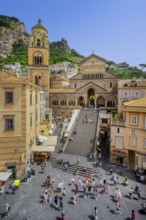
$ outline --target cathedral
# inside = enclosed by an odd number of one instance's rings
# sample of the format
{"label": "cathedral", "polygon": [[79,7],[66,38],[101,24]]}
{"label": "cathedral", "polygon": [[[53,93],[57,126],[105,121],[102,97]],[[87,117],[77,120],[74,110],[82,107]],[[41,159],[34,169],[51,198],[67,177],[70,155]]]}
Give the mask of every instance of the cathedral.
{"label": "cathedral", "polygon": [[104,109],[112,110],[117,108],[117,77],[107,71],[108,67],[106,60],[94,54],[92,54],[83,60],[80,64],[80,69],[78,74],[70,78],[70,88],[50,88],[50,94],[49,98],[50,108],[52,108],[54,116],[58,116],[69,115],[71,114],[72,109],[84,107],[100,107]]}
{"label": "cathedral", "polygon": [[[39,85],[45,93],[45,98],[47,101],[47,106],[53,109],[53,117],[60,116],[70,116],[73,109],[84,107],[98,107],[110,110],[117,109],[117,77],[108,71],[107,61],[103,58],[94,54],[91,55],[80,62],[78,74],[69,79],[69,87],[67,88],[62,87],[54,88],[50,87],[49,61],[49,53],[48,32],[42,24],[41,20],[39,18],[38,24],[32,27],[32,33],[30,36],[28,52],[28,63],[29,67],[28,76],[29,81],[30,81],[36,85]],[[57,77],[59,76],[55,76],[54,79]]]}

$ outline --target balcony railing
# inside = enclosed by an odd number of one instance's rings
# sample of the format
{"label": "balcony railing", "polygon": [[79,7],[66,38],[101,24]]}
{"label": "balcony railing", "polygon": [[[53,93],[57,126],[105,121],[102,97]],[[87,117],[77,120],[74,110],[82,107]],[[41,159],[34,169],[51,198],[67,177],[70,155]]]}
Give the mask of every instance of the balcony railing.
{"label": "balcony railing", "polygon": [[124,126],[124,122],[122,121],[112,121],[112,125],[120,126]]}

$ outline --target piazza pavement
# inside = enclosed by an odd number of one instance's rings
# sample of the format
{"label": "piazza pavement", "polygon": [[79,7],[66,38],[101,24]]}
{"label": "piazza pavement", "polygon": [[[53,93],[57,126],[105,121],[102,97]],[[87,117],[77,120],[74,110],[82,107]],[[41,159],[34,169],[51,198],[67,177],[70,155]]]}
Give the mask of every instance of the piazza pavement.
{"label": "piazza pavement", "polygon": [[[93,219],[92,216],[94,212],[94,207],[97,206],[99,213],[98,220],[126,220],[130,219],[131,210],[134,209],[136,212],[137,220],[145,220],[146,217],[139,214],[138,210],[141,208],[141,204],[145,202],[146,196],[146,186],[138,183],[140,186],[143,199],[138,200],[136,194],[133,195],[133,199],[131,201],[127,196],[129,193],[129,188],[132,186],[134,189],[137,181],[129,179],[129,184],[127,187],[122,185],[124,177],[120,176],[119,184],[118,186],[122,193],[121,203],[121,215],[113,213],[116,207],[116,204],[113,199],[115,188],[111,179],[109,173],[102,168],[97,168],[99,174],[102,179],[104,176],[109,184],[109,194],[104,194],[101,189],[98,189],[99,195],[98,200],[95,200],[92,196],[88,196],[84,199],[79,192],[79,194],[76,206],[72,203],[71,198],[73,194],[72,190],[75,188],[69,184],[72,178],[78,181],[79,176],[76,176],[63,170],[52,167],[51,162],[48,161],[43,175],[41,172],[41,166],[36,164],[33,165],[33,167],[36,171],[36,175],[31,177],[27,183],[22,183],[15,195],[2,194],[0,197],[0,213],[2,214],[5,208],[5,204],[8,203],[11,205],[11,209],[9,215],[6,219],[11,220],[22,220],[26,218],[28,220],[47,220],[60,220],[60,210],[56,209],[52,204],[44,204],[42,201],[42,197],[44,193],[44,187],[42,187],[43,183],[45,179],[48,175],[54,178],[55,182],[53,186],[55,191],[59,182],[64,180],[64,184],[66,191],[66,196],[63,201],[64,208],[66,215],[64,220],[86,220]],[[71,164],[75,164],[77,156],[75,155],[60,153],[55,153],[54,157],[57,159],[62,159],[65,161],[70,161]],[[80,166],[86,167],[93,168],[93,162],[89,162],[86,157],[80,157]],[[53,197],[54,202],[54,196],[59,193],[54,192]],[[86,178],[82,177],[80,178],[84,180]],[[98,184],[98,179],[96,179],[96,183]]]}

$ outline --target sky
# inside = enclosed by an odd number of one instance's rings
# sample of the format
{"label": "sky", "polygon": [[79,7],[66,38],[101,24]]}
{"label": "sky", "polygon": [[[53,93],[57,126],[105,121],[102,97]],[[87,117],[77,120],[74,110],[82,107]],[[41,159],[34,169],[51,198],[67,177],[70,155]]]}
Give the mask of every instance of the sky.
{"label": "sky", "polygon": [[50,42],[59,40],[62,38],[66,39],[70,47],[76,50],[82,55],[87,56],[91,55],[92,51],[97,55],[109,60],[111,60],[117,63],[126,62],[133,66],[137,66],[142,63],[146,63],[146,0],[0,0],[0,14],[4,15],[17,17],[20,21],[24,22],[27,31],[31,34],[31,27],[37,23],[38,18],[41,18],[43,24],[48,31]]}

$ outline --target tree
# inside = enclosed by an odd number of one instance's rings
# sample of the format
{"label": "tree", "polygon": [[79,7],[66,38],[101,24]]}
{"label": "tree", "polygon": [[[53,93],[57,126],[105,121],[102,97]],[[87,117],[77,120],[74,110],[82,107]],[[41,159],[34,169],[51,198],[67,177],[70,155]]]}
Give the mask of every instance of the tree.
{"label": "tree", "polygon": [[141,67],[142,73],[145,67],[146,69],[146,64],[139,64],[139,66]]}

